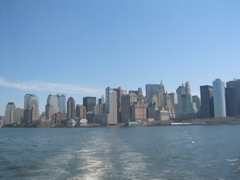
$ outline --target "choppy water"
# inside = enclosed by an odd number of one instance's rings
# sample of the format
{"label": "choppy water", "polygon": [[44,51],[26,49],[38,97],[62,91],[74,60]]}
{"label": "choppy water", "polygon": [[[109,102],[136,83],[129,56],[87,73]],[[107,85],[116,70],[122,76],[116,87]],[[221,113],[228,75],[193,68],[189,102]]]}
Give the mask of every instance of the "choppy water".
{"label": "choppy water", "polygon": [[220,125],[216,126],[191,126],[124,128],[0,128],[0,179],[66,179],[70,180],[87,179],[176,179],[227,179],[240,179],[240,125]]}

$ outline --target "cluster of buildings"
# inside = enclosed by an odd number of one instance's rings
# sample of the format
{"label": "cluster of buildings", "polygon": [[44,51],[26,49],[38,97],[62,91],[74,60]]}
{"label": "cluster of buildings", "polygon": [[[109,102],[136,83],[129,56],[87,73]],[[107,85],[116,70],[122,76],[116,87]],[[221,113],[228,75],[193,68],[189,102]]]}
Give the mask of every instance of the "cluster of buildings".
{"label": "cluster of buildings", "polygon": [[74,98],[71,97],[66,100],[66,96],[63,94],[49,94],[45,108],[45,112],[40,115],[38,106],[39,102],[37,95],[32,94],[26,94],[24,97],[24,108],[16,108],[13,102],[9,102],[6,107],[5,117],[0,117],[0,126],[4,125],[19,125],[28,126],[34,124],[45,126],[85,126],[89,124],[96,125],[116,125],[140,121],[147,124],[155,123],[161,121],[173,120],[178,121],[201,118],[201,119],[214,118],[223,118],[228,116],[232,117],[240,115],[240,79],[227,82],[225,88],[225,83],[219,79],[212,82],[212,86],[208,85],[200,86],[200,97],[191,93],[190,83],[188,82],[178,87],[175,92],[170,93],[166,92],[163,83],[157,84],[146,84],[146,96],[143,95],[142,88],[138,88],[138,90],[131,90],[128,92],[120,87],[116,88],[107,87],[105,90],[105,95],[98,99],[95,97],[83,97],[83,104],[76,104]]}

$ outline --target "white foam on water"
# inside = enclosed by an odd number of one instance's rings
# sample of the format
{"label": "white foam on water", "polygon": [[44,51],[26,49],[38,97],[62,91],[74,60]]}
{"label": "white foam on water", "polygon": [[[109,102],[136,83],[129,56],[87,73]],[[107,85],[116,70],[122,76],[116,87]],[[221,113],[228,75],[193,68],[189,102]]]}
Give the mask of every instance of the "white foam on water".
{"label": "white foam on water", "polygon": [[239,161],[239,159],[237,158],[233,159],[226,159],[226,161],[233,162]]}

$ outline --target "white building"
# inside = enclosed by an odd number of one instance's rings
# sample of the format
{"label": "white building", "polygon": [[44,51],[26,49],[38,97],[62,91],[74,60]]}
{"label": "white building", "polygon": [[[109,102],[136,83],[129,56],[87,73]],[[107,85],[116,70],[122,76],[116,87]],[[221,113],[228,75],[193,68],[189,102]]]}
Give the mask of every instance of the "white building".
{"label": "white building", "polygon": [[108,87],[107,87],[105,91],[106,95],[105,108],[106,106],[106,114],[109,114],[108,119],[108,124],[117,124],[117,95],[116,90],[115,92],[112,88]]}
{"label": "white building", "polygon": [[226,117],[226,112],[225,95],[225,86],[224,82],[220,79],[215,79],[217,80],[213,81],[213,88],[214,110],[214,117],[217,118]]}
{"label": "white building", "polygon": [[11,109],[16,108],[14,103],[13,102],[9,102],[6,106],[5,115],[5,124],[11,124],[12,123],[11,120]]}
{"label": "white building", "polygon": [[48,99],[47,97],[47,102],[45,112],[45,114],[48,119],[52,119],[52,117],[54,114],[59,112],[58,101],[58,95],[54,94],[49,94]]}

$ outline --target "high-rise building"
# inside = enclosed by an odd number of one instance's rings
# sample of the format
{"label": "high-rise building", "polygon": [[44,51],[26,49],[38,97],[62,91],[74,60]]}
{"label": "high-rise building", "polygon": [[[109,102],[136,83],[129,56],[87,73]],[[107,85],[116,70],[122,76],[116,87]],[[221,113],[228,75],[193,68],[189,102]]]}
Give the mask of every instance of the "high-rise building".
{"label": "high-rise building", "polygon": [[162,82],[163,81],[161,81],[157,95],[157,105],[158,107],[162,107],[165,106],[164,98],[165,88]]}
{"label": "high-rise building", "polygon": [[76,117],[77,117],[81,119],[86,119],[86,107],[82,105],[77,104],[76,109]]}
{"label": "high-rise building", "polygon": [[156,97],[158,95],[158,91],[160,87],[160,85],[158,84],[146,84],[146,97],[148,101],[151,101],[153,96],[155,95]]}
{"label": "high-rise building", "polygon": [[36,114],[35,114],[38,118],[39,114],[39,101],[37,96],[33,94],[25,94],[24,99],[24,110],[33,108],[34,109],[34,113],[38,113]]}
{"label": "high-rise building", "polygon": [[25,94],[24,99],[24,109],[31,109],[33,107],[38,110],[39,110],[39,101],[37,96],[33,94]]}
{"label": "high-rise building", "polygon": [[105,106],[106,114],[109,114],[108,124],[116,124],[118,123],[117,118],[117,92],[112,89],[114,88],[107,87],[105,91],[105,98],[106,96]]}
{"label": "high-rise building", "polygon": [[226,83],[228,88],[233,88],[235,91],[236,101],[237,111],[237,115],[240,115],[240,79],[238,79],[236,80],[230,81]]}
{"label": "high-rise building", "polygon": [[58,104],[59,112],[63,113],[66,118],[66,96],[63,94],[57,94],[58,98]]}
{"label": "high-rise building", "polygon": [[45,113],[47,119],[52,119],[52,117],[54,114],[59,112],[58,101],[58,95],[54,94],[49,94],[48,99],[47,97],[47,102],[46,106]]}
{"label": "high-rise building", "polygon": [[213,81],[213,88],[214,104],[214,117],[217,118],[226,117],[226,112],[225,95],[225,87],[224,82],[220,79],[215,79],[217,80]]}
{"label": "high-rise building", "polygon": [[198,109],[196,107],[196,103],[194,103],[192,99],[192,95],[190,93],[190,86],[189,82],[186,82],[184,87],[184,85],[183,85],[177,88],[179,89],[176,90],[178,97],[178,104],[176,106],[176,118],[179,119],[183,119],[196,118],[197,116]]}
{"label": "high-rise building", "polygon": [[11,109],[11,123],[13,123],[20,124],[24,116],[23,117],[24,111],[24,109],[18,108],[15,108]]}
{"label": "high-rise building", "polygon": [[201,103],[201,107],[200,110],[201,108],[200,114],[201,112],[201,118],[210,118],[214,117],[214,112],[213,95],[213,87],[208,85],[203,85],[205,86],[200,86]]}
{"label": "high-rise building", "polygon": [[67,118],[70,119],[75,119],[76,112],[75,107],[75,100],[71,97],[70,97],[67,102]]}
{"label": "high-rise building", "polygon": [[12,123],[11,120],[11,109],[16,108],[14,103],[13,102],[9,102],[6,106],[5,117],[5,124],[11,124]]}
{"label": "high-rise building", "polygon": [[90,112],[89,111],[93,112],[93,107],[96,106],[96,97],[84,97],[83,100],[83,104],[86,108],[86,112]]}
{"label": "high-rise building", "polygon": [[117,122],[120,123],[121,119],[121,96],[126,93],[125,92],[122,88],[121,90],[121,87],[117,87],[119,88],[115,88],[112,90],[116,91],[117,99]]}
{"label": "high-rise building", "polygon": [[31,108],[25,109],[24,112],[23,117],[24,115],[23,119],[23,123],[26,125],[32,124],[33,122],[34,121],[38,119],[38,110],[33,107]]}
{"label": "high-rise building", "polygon": [[193,95],[192,98],[192,102],[196,104],[196,108],[200,111],[201,103],[200,99],[198,95]]}
{"label": "high-rise building", "polygon": [[236,116],[237,116],[237,105],[235,92],[236,92],[234,88],[227,87],[226,89],[225,87],[225,91],[226,105],[226,115],[231,117]]}
{"label": "high-rise building", "polygon": [[137,98],[138,98],[136,94],[134,93],[129,93],[131,94],[122,95],[121,98],[121,109],[122,107],[121,116],[121,123],[125,123],[132,119],[131,106],[135,103],[137,103]]}

